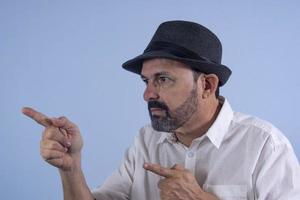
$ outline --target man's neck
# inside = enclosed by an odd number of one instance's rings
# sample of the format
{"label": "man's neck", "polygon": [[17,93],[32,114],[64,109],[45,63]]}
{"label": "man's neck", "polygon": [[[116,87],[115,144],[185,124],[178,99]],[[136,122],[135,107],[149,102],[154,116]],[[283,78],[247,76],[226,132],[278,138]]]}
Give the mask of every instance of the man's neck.
{"label": "man's neck", "polygon": [[[210,104],[212,105],[210,105],[200,108],[201,110],[196,114],[187,122],[180,128],[175,131],[175,134],[179,142],[180,142],[189,148],[193,140],[205,134],[214,122],[216,119],[221,109],[222,105],[218,100],[215,101]],[[203,109],[206,108],[205,110]],[[200,112],[202,111],[203,113]]]}

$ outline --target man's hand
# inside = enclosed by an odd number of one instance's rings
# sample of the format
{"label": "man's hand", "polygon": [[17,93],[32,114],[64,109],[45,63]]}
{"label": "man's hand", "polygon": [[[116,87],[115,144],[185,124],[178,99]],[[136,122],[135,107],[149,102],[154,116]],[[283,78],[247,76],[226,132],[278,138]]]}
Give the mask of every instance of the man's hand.
{"label": "man's hand", "polygon": [[163,177],[165,177],[159,181],[158,186],[160,190],[160,196],[161,200],[217,200],[217,198],[211,194],[204,191],[199,185],[193,174],[188,170],[179,165],[175,165],[171,168],[164,168],[158,164],[144,163],[144,169],[148,170],[154,173]]}
{"label": "man's hand", "polygon": [[80,166],[80,153],[83,145],[83,141],[80,134],[79,128],[65,117],[53,118],[49,118],[45,115],[30,108],[22,108],[22,113],[31,118],[41,125],[45,127],[40,145],[40,151],[41,155],[45,161],[58,168],[64,171],[68,171],[75,167]]}

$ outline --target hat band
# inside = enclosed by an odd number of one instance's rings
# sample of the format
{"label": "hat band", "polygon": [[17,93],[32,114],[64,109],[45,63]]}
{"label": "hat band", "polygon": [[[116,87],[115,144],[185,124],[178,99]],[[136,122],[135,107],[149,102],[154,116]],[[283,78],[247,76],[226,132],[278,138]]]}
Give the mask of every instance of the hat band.
{"label": "hat band", "polygon": [[147,53],[153,51],[160,51],[162,50],[178,57],[192,59],[204,61],[209,63],[213,63],[218,64],[218,63],[207,58],[203,56],[201,56],[194,52],[189,50],[184,47],[177,45],[173,43],[161,41],[154,41],[156,42],[151,42],[148,46],[144,51],[144,53]]}

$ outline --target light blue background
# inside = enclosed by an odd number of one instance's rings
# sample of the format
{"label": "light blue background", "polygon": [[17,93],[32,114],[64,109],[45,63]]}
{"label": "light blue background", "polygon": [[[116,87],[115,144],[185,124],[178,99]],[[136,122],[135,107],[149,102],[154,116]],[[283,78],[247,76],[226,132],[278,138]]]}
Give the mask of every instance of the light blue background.
{"label": "light blue background", "polygon": [[300,158],[300,124],[299,120],[300,84],[299,78],[300,58],[300,22],[299,1],[268,0],[246,1],[170,1],[96,1],[26,0],[28,1],[0,0],[0,132],[1,136],[0,149],[0,199],[62,199],[60,180],[56,169],[46,164],[39,156],[39,141],[43,128],[21,114],[20,109],[24,106],[32,106],[50,116],[66,115],[80,126],[85,143],[83,154],[83,166],[89,186],[95,187],[103,182],[119,164],[125,150],[132,142],[140,127],[149,121],[145,103],[142,98],[144,85],[138,76],[127,72],[120,67],[122,63],[142,52],[160,23],[167,20],[182,19],[195,21],[208,27],[218,35],[223,44],[223,63],[232,68],[233,74],[227,85],[220,92],[227,97],[235,110],[251,114],[270,121],[282,130],[294,146],[296,154]]}

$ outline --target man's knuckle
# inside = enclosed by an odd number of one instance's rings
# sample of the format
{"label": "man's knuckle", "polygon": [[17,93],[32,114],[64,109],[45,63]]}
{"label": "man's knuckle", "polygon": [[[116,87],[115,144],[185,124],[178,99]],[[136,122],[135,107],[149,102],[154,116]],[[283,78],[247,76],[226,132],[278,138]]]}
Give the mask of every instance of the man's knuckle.
{"label": "man's knuckle", "polygon": [[58,145],[55,141],[51,141],[49,144],[49,148],[52,149],[58,149]]}
{"label": "man's knuckle", "polygon": [[58,118],[61,122],[62,123],[64,124],[69,122],[68,118],[66,116],[62,116]]}
{"label": "man's knuckle", "polygon": [[49,150],[45,150],[44,152],[44,156],[48,159],[51,158],[51,152]]}
{"label": "man's knuckle", "polygon": [[44,138],[51,138],[53,135],[53,128],[52,127],[48,127],[44,130],[43,137]]}
{"label": "man's knuckle", "polygon": [[161,165],[158,169],[158,170],[160,174],[164,174],[165,172],[164,168],[161,167]]}
{"label": "man's knuckle", "polygon": [[47,150],[43,149],[42,148],[40,153],[43,159],[45,160],[49,159],[49,152]]}
{"label": "man's knuckle", "polygon": [[187,179],[189,179],[194,176],[190,171],[186,171],[182,173],[182,176]]}
{"label": "man's knuckle", "polygon": [[50,129],[45,132],[45,137],[43,138],[55,141],[60,141],[63,137],[62,133],[60,132],[58,128],[54,128],[54,127]]}

